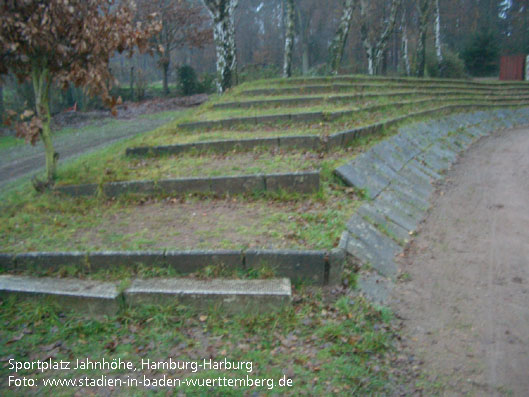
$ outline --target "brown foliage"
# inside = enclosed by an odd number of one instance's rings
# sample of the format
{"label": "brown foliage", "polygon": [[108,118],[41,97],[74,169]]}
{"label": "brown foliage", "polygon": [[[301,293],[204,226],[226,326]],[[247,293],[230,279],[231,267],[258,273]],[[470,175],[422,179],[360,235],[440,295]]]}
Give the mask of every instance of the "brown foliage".
{"label": "brown foliage", "polygon": [[[67,88],[69,84],[86,87],[89,94],[100,96],[106,105],[114,107],[119,101],[111,97],[109,90],[115,81],[109,70],[109,59],[116,51],[120,52],[128,51],[131,55],[136,46],[142,51],[149,49],[148,41],[151,36],[161,30],[161,24],[156,20],[156,14],[150,14],[146,23],[134,22],[135,9],[132,2],[122,1],[117,6],[115,0],[0,0],[0,76],[9,72],[14,73],[20,81],[30,78],[35,82],[35,75],[45,76],[44,83],[48,89],[53,80],[62,88]],[[47,106],[47,102],[42,105],[37,97],[37,107],[36,112],[31,121],[19,125],[18,130],[29,142],[35,142],[38,133],[42,128],[42,118],[47,117],[46,110],[38,107]],[[42,90],[47,96],[47,89]]]}

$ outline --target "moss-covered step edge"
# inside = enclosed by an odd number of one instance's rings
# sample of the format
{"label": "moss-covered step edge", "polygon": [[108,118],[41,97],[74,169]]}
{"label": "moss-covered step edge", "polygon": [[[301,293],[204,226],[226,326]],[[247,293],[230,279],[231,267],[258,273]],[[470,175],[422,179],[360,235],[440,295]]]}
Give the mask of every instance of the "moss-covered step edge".
{"label": "moss-covered step edge", "polygon": [[424,89],[420,89],[400,91],[359,93],[350,95],[324,96],[301,97],[240,101],[226,102],[213,104],[213,109],[231,109],[242,108],[265,107],[288,106],[316,104],[323,103],[336,103],[368,98],[380,98],[412,95],[419,97],[424,96],[440,98],[444,98],[449,95],[464,97],[474,97],[477,95],[488,95],[496,98],[486,98],[489,99],[516,100],[529,99],[529,89],[526,95],[510,96],[498,92],[484,93],[467,92],[455,90],[437,91],[432,91],[424,87]]}
{"label": "moss-covered step edge", "polygon": [[230,280],[224,279],[202,280],[170,278],[166,279],[134,279],[127,288],[121,289],[119,283],[71,279],[43,278],[7,275],[0,275],[0,298],[6,298],[13,294],[17,300],[30,299],[40,301],[44,299],[54,302],[63,308],[80,312],[91,317],[98,317],[115,315],[124,308],[147,304],[154,305],[183,304],[200,310],[215,306],[230,314],[245,312],[265,312],[278,309],[291,302],[291,284],[288,278],[256,280]]}
{"label": "moss-covered step edge", "polygon": [[[372,83],[360,83],[340,84],[335,83],[331,84],[311,85],[303,85],[272,88],[256,88],[242,91],[238,94],[241,96],[261,96],[285,95],[309,93],[327,93],[348,91],[355,90],[361,90],[380,87],[380,84]],[[475,86],[471,87],[467,87],[451,84],[431,84],[426,87],[432,91],[446,89],[472,91],[478,93],[496,92],[509,93],[522,93],[528,90],[529,86],[511,87],[500,86],[494,87],[481,87]],[[412,87],[416,88],[415,82],[410,82],[410,84],[396,84],[389,88],[399,89],[403,89]]]}
{"label": "moss-covered step edge", "polygon": [[[331,112],[325,112],[321,111],[313,112],[287,113],[269,115],[240,117],[182,123],[178,125],[178,129],[189,130],[197,129],[206,130],[228,128],[238,125],[256,125],[268,123],[283,122],[298,123],[312,121],[330,121],[347,116],[351,116],[359,112],[375,111],[389,107],[401,107],[403,106],[438,102],[439,98],[432,98],[430,99],[423,99],[407,101],[398,101],[381,104],[370,105],[350,110]],[[458,102],[467,102],[469,98],[443,98],[447,101]],[[499,100],[495,98],[481,98],[480,102],[488,102],[495,103]],[[506,106],[521,102],[502,100],[501,102]]]}
{"label": "moss-covered step edge", "polygon": [[34,272],[38,274],[49,274],[57,271],[66,266],[72,266],[86,273],[124,266],[132,270],[138,266],[147,266],[157,268],[169,268],[181,275],[195,273],[209,266],[224,266],[231,269],[249,270],[258,270],[264,268],[271,271],[275,277],[287,277],[296,281],[317,285],[334,285],[340,282],[344,264],[345,252],[345,239],[338,247],[330,250],[259,250],[255,249],[241,250],[198,250],[176,251],[110,251],[88,252],[34,252],[14,254],[6,253],[0,253],[0,271],[9,273]]}
{"label": "moss-covered step edge", "polygon": [[400,77],[390,76],[349,75],[335,75],[337,76],[319,77],[294,77],[286,79],[282,78],[268,79],[266,84],[281,84],[279,85],[302,84],[327,83],[335,81],[360,82],[365,82],[367,81],[376,82],[412,83],[418,85],[428,85],[434,83],[451,83],[463,86],[494,87],[528,87],[529,83],[525,81],[476,81],[468,79],[433,78]]}
{"label": "moss-covered step edge", "polygon": [[94,183],[88,184],[55,186],[54,191],[76,197],[90,195],[95,195],[100,192],[109,197],[115,197],[119,195],[131,193],[136,194],[157,194],[162,193],[169,194],[210,193],[222,195],[229,194],[238,194],[268,191],[279,191],[294,192],[303,194],[317,192],[320,186],[320,175],[319,171],[302,172],[275,174],[258,174],[254,175],[186,178],[169,179],[154,181],[150,180],[111,182],[100,185]]}
{"label": "moss-covered step edge", "polygon": [[[258,147],[274,149],[297,149],[323,151],[338,147],[344,147],[350,145],[355,139],[381,130],[392,125],[412,118],[454,109],[458,109],[466,107],[471,108],[505,107],[513,105],[493,105],[478,103],[460,105],[445,105],[437,108],[411,113],[388,120],[335,133],[326,137],[321,137],[317,135],[299,135],[227,140],[218,140],[171,145],[153,146],[134,147],[126,149],[126,155],[133,156],[156,156],[194,152],[213,152],[250,151]],[[524,106],[528,103],[518,103],[514,106]]]}

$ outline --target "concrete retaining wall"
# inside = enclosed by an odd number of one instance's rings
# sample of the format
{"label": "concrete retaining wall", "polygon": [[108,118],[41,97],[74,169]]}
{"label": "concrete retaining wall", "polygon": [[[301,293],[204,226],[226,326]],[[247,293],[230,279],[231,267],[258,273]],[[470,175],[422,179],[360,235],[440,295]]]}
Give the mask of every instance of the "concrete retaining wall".
{"label": "concrete retaining wall", "polygon": [[343,266],[343,249],[329,251],[267,250],[208,250],[186,251],[113,251],[91,252],[37,252],[17,254],[0,254],[0,272],[22,272],[33,271],[44,274],[57,271],[65,266],[73,266],[87,272],[107,269],[113,267],[124,266],[133,269],[140,265],[162,268],[168,267],[183,275],[196,272],[208,266],[219,265],[246,270],[257,270],[263,267],[274,271],[275,276],[288,277],[294,280],[319,285],[340,283]]}
{"label": "concrete retaining wall", "polygon": [[[113,197],[127,193],[140,194],[156,194],[160,193],[173,194],[199,193],[228,194],[250,193],[257,191],[274,191],[283,190],[288,192],[309,193],[319,191],[319,171],[293,173],[238,176],[231,176],[204,178],[187,178],[156,181],[135,181],[113,182],[107,183],[101,186],[101,190],[106,196]],[[76,197],[96,194],[98,190],[98,184],[87,184],[83,185],[68,185],[55,187],[55,191]]]}

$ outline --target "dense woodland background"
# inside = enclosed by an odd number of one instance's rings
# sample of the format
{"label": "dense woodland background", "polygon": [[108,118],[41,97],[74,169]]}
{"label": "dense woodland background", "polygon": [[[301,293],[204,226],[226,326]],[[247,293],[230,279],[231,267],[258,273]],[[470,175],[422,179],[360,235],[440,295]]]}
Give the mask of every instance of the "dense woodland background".
{"label": "dense woodland background", "polygon": [[[436,48],[436,0],[326,0],[238,0],[233,17],[235,31],[236,61],[233,84],[266,77],[280,77],[283,73],[288,2],[293,6],[294,35],[292,49],[292,75],[330,75],[330,49],[346,7],[352,5],[351,21],[338,70],[339,74],[368,73],[365,39],[375,44],[388,25],[393,3],[397,3],[397,13],[381,55],[380,64],[373,73],[391,75],[420,75],[420,44],[421,22],[425,22],[426,43],[425,76],[438,77],[497,76],[500,54],[529,54],[529,5],[527,0],[438,0],[439,20],[439,35],[442,52],[442,64],[438,58]],[[137,54],[130,58],[125,54],[117,55],[111,60],[111,72],[120,84],[112,91],[127,100],[137,100],[164,95],[180,95],[215,91],[216,59],[212,16],[203,0],[137,0],[137,20],[145,20],[150,13],[159,12],[165,28],[151,40],[155,50],[150,54]],[[100,101],[86,96],[83,88],[72,87],[65,91],[51,89],[52,114],[77,104],[79,111],[101,107]],[[1,109],[21,109],[31,105],[33,92],[31,82],[20,83],[9,74],[4,80],[2,94],[3,103]],[[426,15],[421,15],[422,7],[429,7]]]}

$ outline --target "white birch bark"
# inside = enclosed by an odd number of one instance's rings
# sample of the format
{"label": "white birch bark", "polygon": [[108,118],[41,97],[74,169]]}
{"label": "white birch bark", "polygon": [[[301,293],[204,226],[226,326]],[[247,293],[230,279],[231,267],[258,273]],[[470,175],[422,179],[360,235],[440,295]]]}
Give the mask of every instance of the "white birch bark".
{"label": "white birch bark", "polygon": [[373,75],[378,73],[380,68],[381,60],[389,38],[391,34],[394,30],[398,8],[400,6],[401,0],[391,0],[391,5],[389,17],[384,23],[383,31],[379,38],[378,37],[374,43],[372,43],[369,37],[369,29],[370,23],[368,15],[368,0],[360,0],[361,18],[361,25],[360,29],[362,42],[368,59],[368,74]]}
{"label": "white birch bark", "polygon": [[440,19],[439,0],[435,0],[435,22],[434,27],[436,52],[438,63],[441,64],[443,60],[442,50],[441,43],[441,26]]}
{"label": "white birch bark", "polygon": [[405,14],[403,12],[401,25],[402,29],[402,56],[403,58],[406,75],[409,76],[411,75],[411,69],[408,50],[408,43],[407,28]]}
{"label": "white birch bark", "polygon": [[285,36],[284,61],[283,66],[283,77],[287,78],[292,76],[292,52],[294,41],[294,0],[286,0],[286,12],[285,25],[286,29]]}
{"label": "white birch bark", "polygon": [[339,66],[342,60],[346,41],[350,29],[353,13],[356,6],[357,0],[345,0],[343,6],[343,11],[339,26],[329,49],[329,61],[330,69],[332,74],[337,74]]}
{"label": "white birch bark", "polygon": [[236,65],[235,29],[233,16],[238,0],[203,0],[213,20],[213,31],[216,55],[216,65],[217,75],[216,84],[218,93],[222,93],[232,86],[234,78]]}

